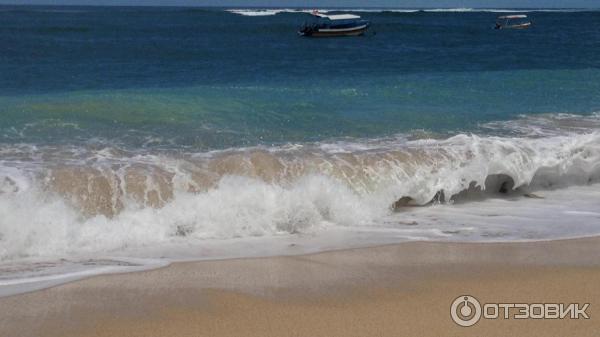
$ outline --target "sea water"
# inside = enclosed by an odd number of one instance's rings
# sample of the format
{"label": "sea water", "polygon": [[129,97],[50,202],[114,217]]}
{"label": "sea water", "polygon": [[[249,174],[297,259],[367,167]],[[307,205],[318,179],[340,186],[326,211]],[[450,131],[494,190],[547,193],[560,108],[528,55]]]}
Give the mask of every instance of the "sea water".
{"label": "sea water", "polygon": [[[311,16],[303,9],[269,9],[1,6],[0,11],[0,283],[0,295],[38,288],[97,273],[138,270],[178,260],[293,254],[406,241],[513,241],[554,239],[600,235],[600,49],[599,12],[582,10],[348,9],[373,23],[364,37],[316,39],[298,37],[296,29]],[[493,30],[498,12],[525,13],[534,24],[529,30]]]}

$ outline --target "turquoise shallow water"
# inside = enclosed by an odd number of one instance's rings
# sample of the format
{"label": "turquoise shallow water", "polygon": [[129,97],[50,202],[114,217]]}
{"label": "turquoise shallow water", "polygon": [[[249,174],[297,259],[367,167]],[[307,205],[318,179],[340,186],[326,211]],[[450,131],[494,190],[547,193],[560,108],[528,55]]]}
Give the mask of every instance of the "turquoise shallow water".
{"label": "turquoise shallow water", "polygon": [[349,84],[327,79],[311,85],[275,84],[227,86],[200,86],[180,88],[109,89],[9,96],[0,98],[2,136],[6,142],[61,143],[77,143],[102,140],[132,147],[183,147],[187,149],[204,150],[243,146],[318,141],[343,137],[381,137],[418,130],[433,134],[453,134],[461,132],[482,132],[477,126],[490,121],[515,119],[520,115],[547,113],[572,113],[585,114],[599,110],[600,103],[600,69],[578,70],[527,70],[399,75],[364,79],[359,78]]}

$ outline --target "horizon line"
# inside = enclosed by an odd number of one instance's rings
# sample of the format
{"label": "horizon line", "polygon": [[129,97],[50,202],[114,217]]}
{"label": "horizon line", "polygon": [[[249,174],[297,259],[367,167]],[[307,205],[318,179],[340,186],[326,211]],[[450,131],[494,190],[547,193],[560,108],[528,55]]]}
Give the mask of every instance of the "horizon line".
{"label": "horizon line", "polygon": [[11,3],[0,3],[0,6],[35,7],[124,7],[159,7],[182,8],[213,8],[236,9],[312,9],[316,8],[331,9],[393,9],[416,10],[447,9],[463,9],[486,10],[492,10],[497,9],[508,10],[512,9],[519,10],[600,10],[600,7],[438,7],[407,7],[385,6],[325,6],[321,7],[315,6],[233,6],[211,5],[207,4],[201,5],[174,5],[164,4],[150,5],[152,4],[140,5],[110,4],[101,5],[93,4],[33,4]]}

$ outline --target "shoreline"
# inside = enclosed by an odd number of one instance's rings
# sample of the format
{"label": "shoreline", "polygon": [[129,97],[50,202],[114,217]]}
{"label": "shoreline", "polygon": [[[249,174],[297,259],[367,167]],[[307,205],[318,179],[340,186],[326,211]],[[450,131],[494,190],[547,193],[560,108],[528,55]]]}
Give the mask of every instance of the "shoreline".
{"label": "shoreline", "polygon": [[[169,259],[163,260],[155,258],[125,257],[126,258],[106,256],[97,258],[101,261],[108,260],[118,263],[134,263],[126,268],[119,265],[107,265],[106,271],[94,269],[84,270],[62,274],[51,274],[39,277],[29,277],[9,279],[0,282],[0,299],[44,290],[86,280],[91,278],[152,271],[170,267],[175,264],[192,264],[208,262],[242,261],[246,260],[280,258],[309,257],[316,255],[375,249],[382,249],[399,245],[413,244],[434,245],[484,245],[488,246],[503,245],[541,244],[553,242],[563,242],[587,240],[600,240],[600,234],[587,236],[543,239],[525,239],[513,241],[425,241],[421,240],[392,242],[393,243],[375,243],[341,248],[337,247],[314,251],[310,249],[302,251],[285,253],[280,252],[271,254],[267,253],[265,255],[235,256],[197,257],[177,259]],[[134,260],[142,261],[147,260],[155,260],[152,264],[135,263]],[[84,256],[80,260],[86,263],[93,260]],[[43,260],[29,263],[41,263],[52,262]],[[18,290],[10,290],[9,287],[22,288]],[[72,261],[77,263],[77,259]]]}
{"label": "shoreline", "polygon": [[[595,320],[595,303],[600,303],[600,290],[593,286],[600,280],[600,237],[519,243],[471,243],[409,242],[366,248],[357,248],[292,256],[177,262],[165,267],[139,272],[99,275],[37,291],[0,298],[0,334],[12,336],[35,336],[42,332],[47,336],[115,336],[124,333],[133,336],[201,335],[232,336],[238,335],[259,336],[306,335],[341,336],[413,334],[425,325],[429,328],[421,335],[462,334],[496,335],[508,331],[516,335],[537,336],[531,332],[579,331],[578,336],[591,336],[600,326],[600,321]],[[450,320],[449,307],[452,299],[467,293],[486,301],[514,301],[521,303],[550,302],[554,301],[591,303],[590,320],[533,321],[503,320],[482,322],[473,328],[460,328]],[[430,318],[415,316],[410,308],[419,307],[418,303],[430,303],[432,312]],[[379,323],[369,327],[355,324],[363,321],[364,314]],[[301,324],[293,317],[304,317]],[[199,326],[210,327],[202,331]]]}

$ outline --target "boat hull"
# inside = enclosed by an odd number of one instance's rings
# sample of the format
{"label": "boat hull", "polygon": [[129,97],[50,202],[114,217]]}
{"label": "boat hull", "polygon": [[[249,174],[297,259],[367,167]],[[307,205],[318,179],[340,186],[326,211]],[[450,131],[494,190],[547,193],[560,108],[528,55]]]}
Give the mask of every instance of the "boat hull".
{"label": "boat hull", "polygon": [[503,25],[499,27],[495,28],[498,29],[527,29],[531,27],[531,23],[529,22],[527,23],[511,25]]}
{"label": "boat hull", "polygon": [[365,24],[359,26],[348,28],[319,28],[314,30],[308,31],[300,31],[299,34],[303,36],[312,37],[332,37],[355,36],[360,36],[365,34],[369,27],[369,24]]}
{"label": "boat hull", "polygon": [[510,29],[527,29],[531,27],[531,23],[522,23],[524,24],[520,24],[508,26],[505,28]]}

